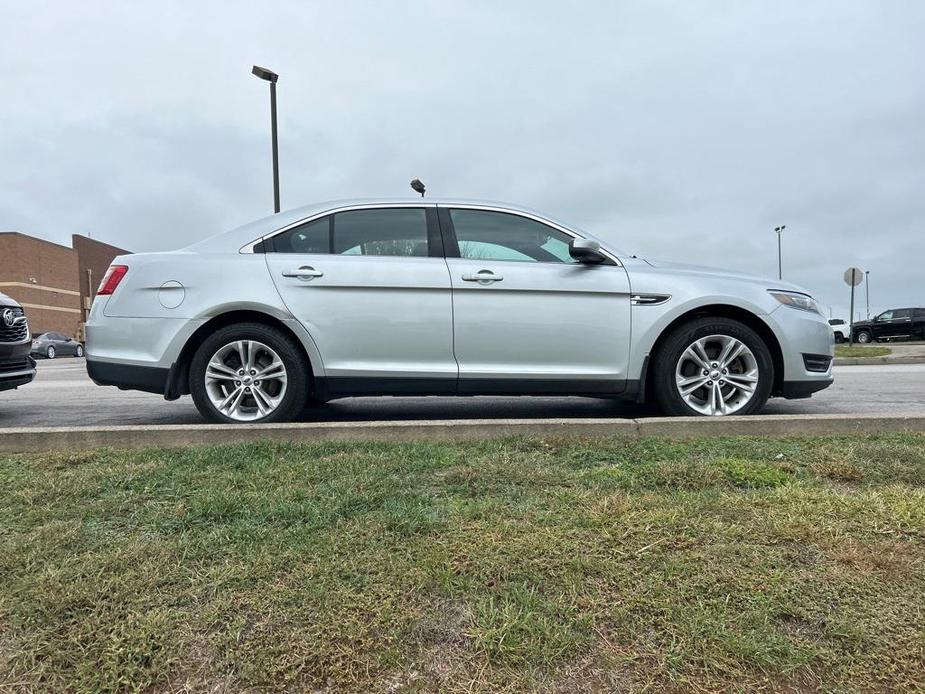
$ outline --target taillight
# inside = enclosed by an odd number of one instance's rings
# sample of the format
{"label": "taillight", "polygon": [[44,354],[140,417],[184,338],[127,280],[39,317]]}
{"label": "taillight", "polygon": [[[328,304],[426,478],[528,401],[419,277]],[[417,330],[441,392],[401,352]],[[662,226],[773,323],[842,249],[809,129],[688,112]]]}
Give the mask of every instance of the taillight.
{"label": "taillight", "polygon": [[108,269],[103,277],[96,295],[111,295],[123,279],[128,270],[128,266],[120,265],[111,265]]}

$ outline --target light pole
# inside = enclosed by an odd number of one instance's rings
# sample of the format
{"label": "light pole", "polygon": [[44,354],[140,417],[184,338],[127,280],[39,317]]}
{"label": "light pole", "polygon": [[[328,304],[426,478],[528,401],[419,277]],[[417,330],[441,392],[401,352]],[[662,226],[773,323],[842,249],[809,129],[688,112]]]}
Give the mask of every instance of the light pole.
{"label": "light pole", "polygon": [[870,320],[869,290],[869,278],[870,270],[865,271],[865,280],[866,302],[866,320]]}
{"label": "light pole", "polygon": [[270,83],[271,122],[272,142],[273,179],[274,187],[274,212],[278,213],[280,209],[279,178],[278,152],[277,114],[276,91],[276,83],[278,79],[278,75],[270,70],[254,65],[252,71],[254,75]]}
{"label": "light pole", "polygon": [[781,235],[782,231],[786,228],[786,225],[782,225],[775,227],[774,231],[775,231],[777,235],[778,247],[778,276],[779,280],[782,280],[782,266],[781,243]]}

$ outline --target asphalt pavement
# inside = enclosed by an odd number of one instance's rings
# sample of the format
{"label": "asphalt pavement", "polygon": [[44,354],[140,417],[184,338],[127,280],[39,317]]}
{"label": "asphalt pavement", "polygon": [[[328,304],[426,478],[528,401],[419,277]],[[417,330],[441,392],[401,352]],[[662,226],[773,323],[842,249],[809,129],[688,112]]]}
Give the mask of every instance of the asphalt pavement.
{"label": "asphalt pavement", "polygon": [[[54,361],[39,361],[37,380],[17,390],[0,393],[0,427],[155,424],[194,424],[202,421],[189,396],[170,402],[157,395],[97,386],[87,378],[84,359],[62,358]],[[305,411],[302,421],[371,421],[449,419],[645,417],[660,415],[655,408],[627,402],[588,398],[520,397],[381,397],[336,400]],[[835,385],[805,400],[772,399],[764,410],[765,414],[925,414],[925,365],[837,366]]]}

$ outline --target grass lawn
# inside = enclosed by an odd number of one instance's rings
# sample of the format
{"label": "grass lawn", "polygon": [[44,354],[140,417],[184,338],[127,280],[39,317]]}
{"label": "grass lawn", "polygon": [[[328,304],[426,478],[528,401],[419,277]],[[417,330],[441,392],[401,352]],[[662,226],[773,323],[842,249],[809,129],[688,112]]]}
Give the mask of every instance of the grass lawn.
{"label": "grass lawn", "polygon": [[925,435],[799,439],[727,438],[682,443],[656,439],[512,440],[466,444],[243,445],[182,451],[0,456],[0,690],[85,691],[266,690],[375,691],[682,691],[770,689],[788,691],[920,690],[925,687]]}
{"label": "grass lawn", "polygon": [[882,346],[840,344],[835,346],[835,357],[875,357],[889,355],[892,351],[890,348]]}

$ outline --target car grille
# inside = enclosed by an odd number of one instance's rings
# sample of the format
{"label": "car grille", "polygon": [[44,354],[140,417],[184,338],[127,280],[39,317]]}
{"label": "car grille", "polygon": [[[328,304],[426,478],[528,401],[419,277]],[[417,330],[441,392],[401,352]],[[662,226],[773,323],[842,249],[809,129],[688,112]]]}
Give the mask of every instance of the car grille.
{"label": "car grille", "polygon": [[22,308],[18,307],[4,307],[0,306],[0,342],[4,342],[11,343],[24,341],[28,335],[28,326],[26,321],[18,322],[11,326],[7,326],[1,315],[8,309],[11,310],[16,318],[23,316],[24,312]]}
{"label": "car grille", "polygon": [[11,373],[20,372],[29,368],[31,368],[31,364],[29,360],[24,358],[24,359],[8,362],[3,362],[0,366],[0,377],[7,373]]}
{"label": "car grille", "polygon": [[832,357],[827,355],[803,354],[804,365],[807,371],[814,372],[824,373],[828,371]]}

